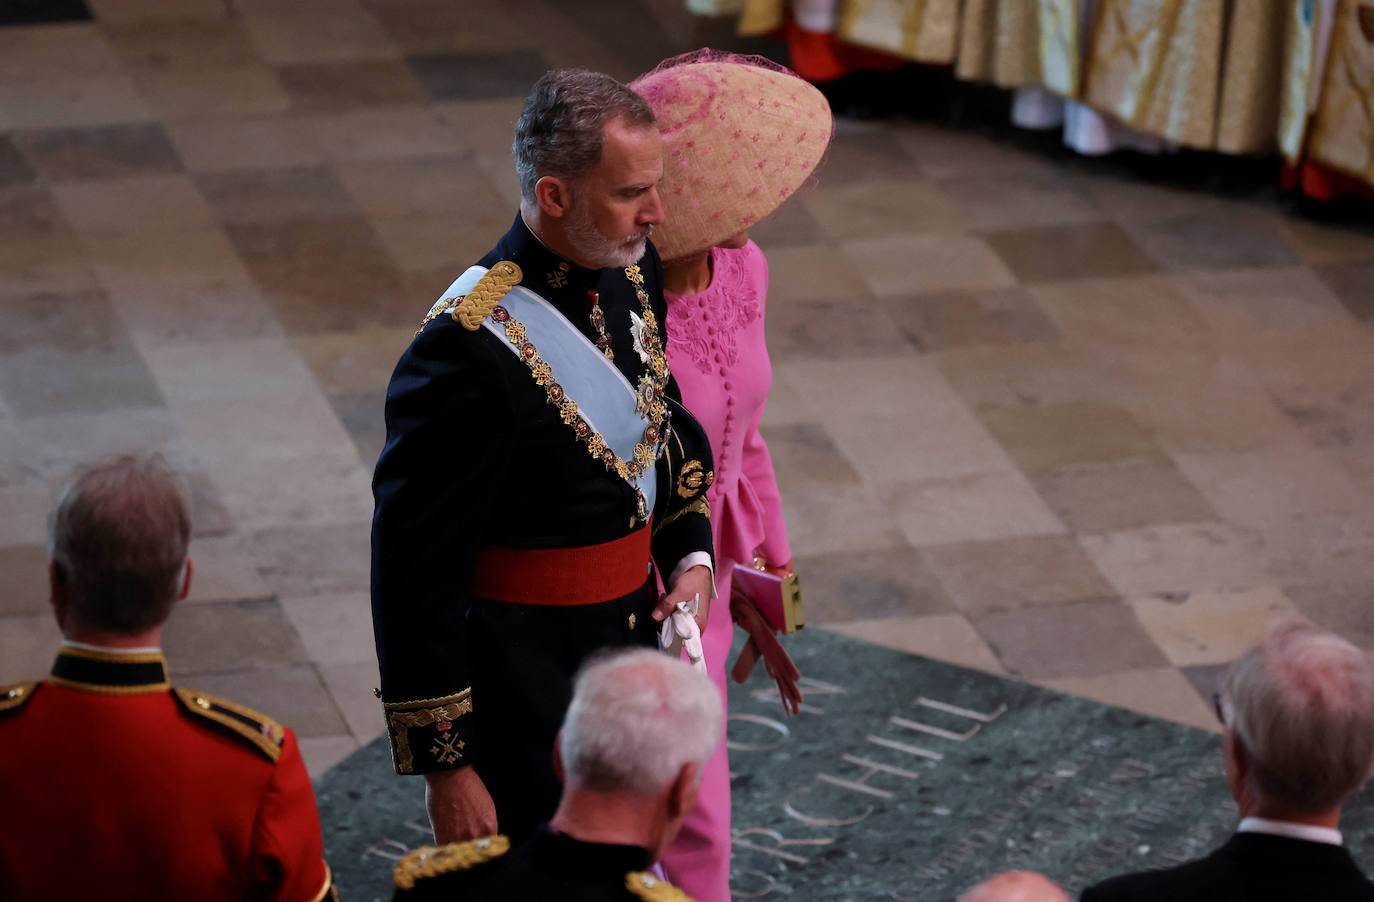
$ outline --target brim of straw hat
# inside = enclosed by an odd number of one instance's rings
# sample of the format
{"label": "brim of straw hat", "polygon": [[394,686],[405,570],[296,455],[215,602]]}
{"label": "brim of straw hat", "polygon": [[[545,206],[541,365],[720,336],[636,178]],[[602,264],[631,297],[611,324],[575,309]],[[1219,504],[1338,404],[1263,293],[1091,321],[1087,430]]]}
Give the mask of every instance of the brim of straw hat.
{"label": "brim of straw hat", "polygon": [[823,158],[835,125],[829,104],[818,89],[793,74],[750,64],[710,60],[658,68],[630,84],[653,108],[664,143],[664,177],[659,187],[666,220],[655,229],[653,240],[664,260],[679,259],[714,246],[762,221],[808,180]]}

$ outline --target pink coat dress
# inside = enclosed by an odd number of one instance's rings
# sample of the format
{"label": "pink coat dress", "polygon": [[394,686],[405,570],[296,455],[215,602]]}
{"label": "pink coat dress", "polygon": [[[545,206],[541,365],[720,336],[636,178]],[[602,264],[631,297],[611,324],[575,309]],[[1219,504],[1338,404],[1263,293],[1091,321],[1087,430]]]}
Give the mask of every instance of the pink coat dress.
{"label": "pink coat dress", "polygon": [[[769,270],[762,251],[751,241],[739,249],[713,248],[713,282],[703,293],[681,296],[668,292],[667,356],[687,406],[708,433],[715,460],[715,481],[708,491],[715,544],[717,593],[703,641],[708,672],[725,702],[729,651],[734,633],[728,607],[733,563],[750,561],[756,552],[775,565],[792,559],[771,457],[759,429],[773,377],[765,341],[764,312]],[[669,880],[699,902],[729,902],[730,788],[724,735],[704,772],[698,802],[662,862]]]}

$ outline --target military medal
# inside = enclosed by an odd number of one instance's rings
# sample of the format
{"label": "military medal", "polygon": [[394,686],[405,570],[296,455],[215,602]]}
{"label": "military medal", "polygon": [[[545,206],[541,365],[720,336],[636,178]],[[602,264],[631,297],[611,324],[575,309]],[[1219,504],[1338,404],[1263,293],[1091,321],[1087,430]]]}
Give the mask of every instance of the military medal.
{"label": "military medal", "polygon": [[589,290],[587,294],[592,307],[589,318],[591,324],[598,334],[596,345],[608,359],[614,360],[614,353],[611,347],[611,340],[606,331],[604,313],[599,305],[599,293],[594,290]]}
{"label": "military medal", "polygon": [[[639,522],[647,522],[650,512],[646,497],[638,485],[639,480],[661,454],[668,434],[668,413],[665,396],[669,373],[656,318],[638,265],[624,268],[625,276],[634,288],[641,309],[638,317],[633,314],[636,350],[649,370],[641,377],[636,394],[636,410],[647,422],[640,441],[635,444],[630,461],[620,457],[581,414],[578,405],[555,379],[551,366],[542,358],[533,342],[529,341],[526,327],[503,306],[496,305],[489,315],[502,326],[508,341],[518,349],[520,358],[528,365],[535,382],[545,390],[547,401],[558,409],[559,416],[572,430],[577,440],[586,444],[588,453],[630,485],[636,493],[636,511],[630,519],[631,529]],[[591,324],[603,338],[596,343],[609,359],[613,357],[597,292],[591,290],[587,295],[592,304]]]}

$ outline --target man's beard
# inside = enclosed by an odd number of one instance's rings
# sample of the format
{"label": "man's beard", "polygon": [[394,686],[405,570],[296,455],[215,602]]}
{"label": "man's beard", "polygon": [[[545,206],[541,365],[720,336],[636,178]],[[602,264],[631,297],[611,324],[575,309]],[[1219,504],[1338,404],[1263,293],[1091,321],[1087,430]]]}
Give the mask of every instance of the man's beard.
{"label": "man's beard", "polygon": [[609,239],[600,233],[592,219],[590,208],[575,203],[564,221],[564,233],[568,241],[583,260],[597,268],[614,267],[627,267],[636,263],[645,254],[647,237],[652,229],[651,225],[646,227],[641,235],[626,242]]}

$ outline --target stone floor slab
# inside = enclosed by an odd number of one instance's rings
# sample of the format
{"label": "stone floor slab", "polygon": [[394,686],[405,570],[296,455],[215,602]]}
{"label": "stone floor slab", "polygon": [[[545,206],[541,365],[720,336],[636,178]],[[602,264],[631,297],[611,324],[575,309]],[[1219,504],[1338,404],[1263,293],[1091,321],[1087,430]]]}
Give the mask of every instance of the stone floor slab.
{"label": "stone floor slab", "polygon": [[1275,618],[1295,615],[1294,608],[1282,591],[1274,585],[1233,591],[1196,592],[1164,598],[1141,597],[1128,600],[1144,628],[1173,665],[1180,667],[1229,663],[1262,638],[1267,624]]}
{"label": "stone floor slab", "polygon": [[[0,547],[0,617],[45,614],[51,614],[48,568],[50,558],[47,549],[43,544]],[[35,534],[30,540],[42,539],[42,534]]]}
{"label": "stone floor slab", "polygon": [[966,618],[958,614],[933,614],[915,617],[895,617],[828,624],[823,629],[877,645],[985,672],[1003,674],[1006,670]]}
{"label": "stone floor slab", "polygon": [[934,233],[888,235],[889,236],[851,241],[844,243],[845,252],[862,273],[864,280],[874,293],[880,296],[907,295],[918,290],[927,292],[995,289],[1015,285],[1016,278],[984,239],[974,235]]}
{"label": "stone floor slab", "polygon": [[924,547],[922,553],[947,593],[964,613],[1005,611],[1040,605],[1066,605],[1109,596],[1114,590],[1071,536],[1024,536],[1002,539]]}
{"label": "stone floor slab", "polygon": [[280,605],[311,659],[324,664],[350,664],[361,661],[368,662],[375,671],[375,647],[373,641],[370,594],[363,592],[345,592],[281,598]]}
{"label": "stone floor slab", "polygon": [[1174,668],[1159,667],[1126,671],[1098,676],[1056,678],[1042,681],[1046,687],[1070,694],[1212,732],[1218,732],[1220,727],[1210,706],[1188,680]]}
{"label": "stone floor slab", "polygon": [[1079,541],[1090,557],[1119,593],[1124,595],[1171,594],[1211,590],[1253,588],[1271,584],[1261,562],[1255,558],[1243,538],[1233,530],[1221,523],[1206,522],[1145,527],[1139,529],[1079,536]]}
{"label": "stone floor slab", "polygon": [[1113,461],[1074,463],[1032,473],[1029,478],[1044,501],[1073,532],[1105,532],[1166,523],[1187,523],[1216,519],[1216,513],[1195,486],[1172,463],[1138,457]]}
{"label": "stone floor slab", "polygon": [[1026,609],[973,614],[971,620],[1009,673],[1034,681],[1079,677],[1097,677],[1129,671],[1164,667],[1169,663],[1136,620],[1131,610],[1114,598],[1066,604],[1041,611]]}
{"label": "stone floor slab", "polygon": [[1073,278],[1120,276],[1152,271],[1155,266],[1116,224],[1104,221],[991,231],[984,234],[986,241],[1017,279],[1028,283]]}
{"label": "stone floor slab", "polygon": [[804,599],[808,607],[808,622],[822,624],[841,621],[908,617],[951,612],[955,609],[926,564],[912,547],[898,547],[886,550],[811,555],[795,558],[796,569],[805,581]]}
{"label": "stone floor slab", "polygon": [[296,632],[276,598],[186,605],[175,610],[164,626],[163,646],[168,658],[180,667],[193,669],[198,673],[221,673],[280,668],[306,663],[309,659]]}
{"label": "stone floor slab", "polygon": [[1020,472],[1002,471],[907,482],[897,481],[879,483],[879,492],[909,542],[915,546],[936,545],[959,542],[1000,539],[1016,536],[1062,533],[1065,526]]}

